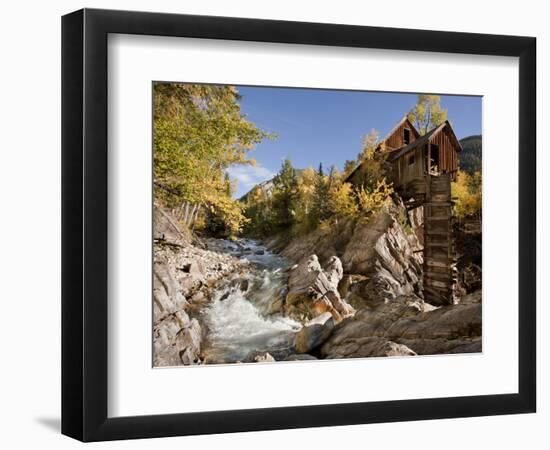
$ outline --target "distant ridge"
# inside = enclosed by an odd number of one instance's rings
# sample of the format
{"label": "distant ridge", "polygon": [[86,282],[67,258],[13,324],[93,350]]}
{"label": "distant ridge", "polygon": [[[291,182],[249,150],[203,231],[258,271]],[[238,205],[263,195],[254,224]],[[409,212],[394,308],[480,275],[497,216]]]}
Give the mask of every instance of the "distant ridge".
{"label": "distant ridge", "polygon": [[[258,188],[262,189],[265,193],[271,193],[274,188],[274,181],[276,177],[264,181],[254,186],[245,194],[239,198],[239,201],[244,202],[248,199],[248,196]],[[296,175],[300,175],[305,169],[298,169],[294,169]]]}
{"label": "distant ridge", "polygon": [[482,135],[471,135],[460,140],[463,151],[459,153],[459,163],[460,169],[470,174],[472,174],[482,169]]}

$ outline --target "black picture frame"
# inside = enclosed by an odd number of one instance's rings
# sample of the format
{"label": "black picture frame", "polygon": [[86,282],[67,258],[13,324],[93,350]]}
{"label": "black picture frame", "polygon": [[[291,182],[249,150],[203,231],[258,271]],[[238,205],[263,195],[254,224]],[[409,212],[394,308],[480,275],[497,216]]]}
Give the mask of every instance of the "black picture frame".
{"label": "black picture frame", "polygon": [[[84,9],[62,17],[62,433],[83,441],[92,441],[342,425],[536,412],[536,78],[536,38],[530,37],[479,34],[232,18]],[[517,393],[460,397],[306,406],[108,418],[107,413],[108,388],[107,359],[107,237],[107,38],[110,33],[284,43],[488,55],[514,56],[519,58],[519,267],[519,384]]]}

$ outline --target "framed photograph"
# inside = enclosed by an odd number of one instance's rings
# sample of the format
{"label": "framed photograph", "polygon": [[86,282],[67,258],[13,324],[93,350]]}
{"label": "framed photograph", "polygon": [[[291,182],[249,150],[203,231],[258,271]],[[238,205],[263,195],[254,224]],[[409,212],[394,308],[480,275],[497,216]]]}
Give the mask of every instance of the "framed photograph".
{"label": "framed photograph", "polygon": [[84,9],[62,17],[62,433],[83,441],[93,441],[536,412],[536,247],[535,236],[536,38],[309,23]]}

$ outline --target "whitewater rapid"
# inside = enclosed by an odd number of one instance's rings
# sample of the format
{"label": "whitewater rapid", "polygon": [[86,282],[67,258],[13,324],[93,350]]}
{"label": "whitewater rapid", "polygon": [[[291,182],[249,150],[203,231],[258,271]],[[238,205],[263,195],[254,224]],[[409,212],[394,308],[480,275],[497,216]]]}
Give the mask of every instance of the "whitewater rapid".
{"label": "whitewater rapid", "polygon": [[241,273],[232,275],[212,293],[212,300],[201,314],[207,330],[204,352],[210,362],[225,363],[242,361],[253,352],[275,351],[292,345],[294,334],[301,328],[301,324],[278,313],[272,313],[273,303],[282,298],[285,292],[287,276],[285,270],[289,265],[288,261],[255,242],[248,240],[235,243],[228,241],[216,241],[216,251],[222,251],[250,262],[250,268]]}

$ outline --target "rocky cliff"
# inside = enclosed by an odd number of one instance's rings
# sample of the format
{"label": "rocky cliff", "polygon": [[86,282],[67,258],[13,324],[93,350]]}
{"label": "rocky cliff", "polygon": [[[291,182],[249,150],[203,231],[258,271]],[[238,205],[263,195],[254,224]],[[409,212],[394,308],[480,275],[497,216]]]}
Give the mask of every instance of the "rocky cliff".
{"label": "rocky cliff", "polygon": [[421,295],[422,285],[422,268],[421,243],[418,237],[422,235],[421,228],[421,214],[418,210],[409,214],[399,200],[367,221],[361,220],[343,220],[329,227],[321,227],[308,235],[292,240],[282,251],[282,255],[291,260],[298,261],[316,254],[322,265],[336,255],[342,262],[343,276],[339,286],[340,294],[348,300],[351,305],[358,309],[365,306],[374,306],[403,295]]}
{"label": "rocky cliff", "polygon": [[435,308],[414,297],[400,297],[375,309],[365,308],[356,313],[354,317],[337,325],[321,349],[321,355],[325,358],[346,358],[359,357],[424,355],[480,352],[482,348],[481,335],[481,296],[478,292],[464,298],[462,303],[455,305]]}
{"label": "rocky cliff", "polygon": [[196,364],[201,362],[201,345],[206,331],[194,314],[201,305],[210,301],[210,292],[216,283],[234,271],[245,268],[247,263],[229,255],[207,249],[207,245],[179,227],[168,212],[156,206],[154,210],[154,247],[153,290],[153,354],[154,366],[167,366]]}
{"label": "rocky cliff", "polygon": [[421,255],[422,215],[420,209],[408,214],[401,202],[396,202],[367,221],[342,221],[291,241],[281,251],[286,260],[251,241],[200,240],[179,227],[168,212],[155,207],[153,319],[154,366],[161,366],[247,362],[263,362],[384,356],[407,356],[450,353],[481,352],[481,292],[477,291],[461,298],[459,304],[437,308],[422,300],[422,262]]}
{"label": "rocky cliff", "polygon": [[300,261],[295,276],[302,274],[301,284],[310,279],[303,275],[304,267],[318,260],[325,265],[325,271],[329,272],[336,258],[341,260],[343,274],[338,284],[339,297],[345,304],[349,303],[354,310],[343,321],[334,316],[331,321],[320,309],[297,335],[297,348],[324,359],[382,356],[405,356],[452,353],[481,352],[481,290],[458,299],[458,304],[439,308],[426,303],[422,298],[422,207],[408,212],[397,198],[394,203],[368,221],[342,221],[330,227],[320,228],[309,235],[292,241],[282,249],[282,254],[291,260]]}

